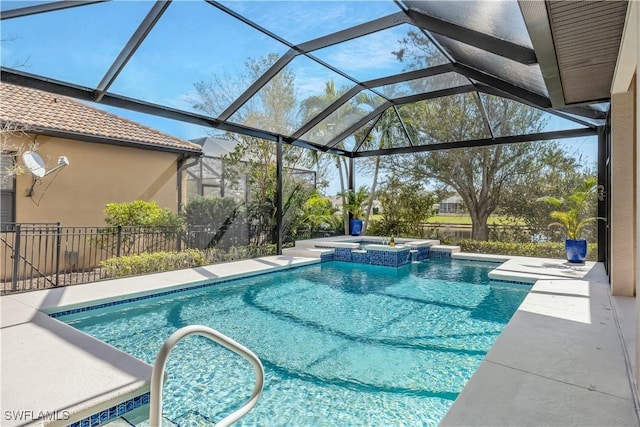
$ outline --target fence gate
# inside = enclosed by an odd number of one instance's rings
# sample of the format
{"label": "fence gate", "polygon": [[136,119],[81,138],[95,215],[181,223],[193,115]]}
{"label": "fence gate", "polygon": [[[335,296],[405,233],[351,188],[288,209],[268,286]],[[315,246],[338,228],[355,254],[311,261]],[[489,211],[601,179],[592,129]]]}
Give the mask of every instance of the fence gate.
{"label": "fence gate", "polygon": [[23,290],[38,289],[57,286],[60,267],[61,233],[60,223],[4,223],[0,232],[0,259],[2,263],[2,293],[14,292]]}

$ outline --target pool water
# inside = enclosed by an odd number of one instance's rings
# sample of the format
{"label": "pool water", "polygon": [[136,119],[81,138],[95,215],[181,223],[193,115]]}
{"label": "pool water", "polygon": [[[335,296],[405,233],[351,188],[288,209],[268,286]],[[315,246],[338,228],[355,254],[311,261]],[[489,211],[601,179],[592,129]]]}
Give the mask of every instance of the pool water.
{"label": "pool water", "polygon": [[[165,339],[177,329],[190,324],[202,324],[218,330],[253,350],[264,363],[266,378],[263,394],[255,408],[238,425],[284,426],[385,425],[437,425],[528,292],[530,286],[489,282],[488,273],[496,264],[443,260],[428,260],[398,268],[331,262],[289,270],[176,294],[60,317],[65,322],[151,364]],[[179,426],[205,425],[215,422],[236,409],[248,399],[254,383],[254,370],[246,360],[202,337],[192,336],[181,341],[172,352],[167,367],[169,378],[164,387],[163,409],[166,417]]]}

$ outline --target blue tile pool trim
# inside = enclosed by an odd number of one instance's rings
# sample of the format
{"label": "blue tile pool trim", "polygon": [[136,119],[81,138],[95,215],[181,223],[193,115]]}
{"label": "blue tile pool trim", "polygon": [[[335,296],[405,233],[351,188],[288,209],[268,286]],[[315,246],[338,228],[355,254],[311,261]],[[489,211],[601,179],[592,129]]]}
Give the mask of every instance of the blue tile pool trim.
{"label": "blue tile pool trim", "polygon": [[430,258],[449,259],[451,259],[451,252],[447,251],[438,251],[430,250],[429,257]]}
{"label": "blue tile pool trim", "polygon": [[352,261],[352,252],[351,248],[335,248],[334,255],[334,260],[339,261],[353,262]]}
{"label": "blue tile pool trim", "polygon": [[441,251],[433,250],[429,247],[419,247],[415,249],[408,248],[402,251],[389,251],[370,249],[365,250],[352,248],[334,247],[319,245],[314,246],[319,249],[334,249],[333,253],[321,255],[321,262],[334,261],[340,261],[394,267],[398,267],[413,262],[425,260],[430,258],[447,259],[452,259],[452,254],[448,251]]}
{"label": "blue tile pool trim", "polygon": [[[349,262],[376,265],[394,267],[398,267],[410,263],[412,260],[411,250],[408,246],[405,250],[395,251],[389,251],[370,249],[366,250],[336,247],[331,258],[327,257],[327,259],[331,259],[337,261]],[[419,256],[417,259],[420,260]]]}
{"label": "blue tile pool trim", "polygon": [[102,425],[114,420],[129,412],[142,406],[150,403],[150,391],[143,394],[138,396],[137,396],[94,414],[73,423],[67,425],[67,427],[90,427]]}
{"label": "blue tile pool trim", "polygon": [[488,279],[492,282],[502,283],[515,284],[532,286],[535,282],[515,281],[510,280],[492,279]]}
{"label": "blue tile pool trim", "polygon": [[325,262],[334,261],[334,253],[332,252],[330,253],[325,253],[321,254],[321,262]]}
{"label": "blue tile pool trim", "polygon": [[483,259],[469,258],[462,258],[452,257],[452,259],[459,261],[467,261],[483,263],[489,264],[493,264],[497,266],[498,266],[505,263],[507,261],[500,261]]}
{"label": "blue tile pool trim", "polygon": [[430,256],[430,249],[427,245],[427,247],[418,247],[417,251],[417,260],[420,261],[426,259],[428,259]]}
{"label": "blue tile pool trim", "polygon": [[308,266],[313,264],[303,264],[288,267],[284,269],[271,270],[254,273],[232,278],[209,281],[195,285],[183,284],[180,288],[132,297],[98,304],[84,306],[66,310],[49,313],[45,313],[50,317],[55,318],[83,312],[96,310],[104,308],[152,298],[195,290],[203,288],[255,277],[273,273],[279,271],[294,269]]}

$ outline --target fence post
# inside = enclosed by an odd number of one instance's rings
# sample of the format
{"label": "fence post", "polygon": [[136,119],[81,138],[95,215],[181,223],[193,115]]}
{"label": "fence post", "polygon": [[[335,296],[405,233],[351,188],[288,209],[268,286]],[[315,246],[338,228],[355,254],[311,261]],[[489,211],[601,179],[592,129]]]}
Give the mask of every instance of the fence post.
{"label": "fence post", "polygon": [[122,226],[120,225],[118,225],[117,230],[117,241],[116,256],[119,257],[120,257],[121,252],[122,234]]}
{"label": "fence post", "polygon": [[181,228],[179,228],[177,234],[176,232],[177,238],[177,251],[180,252],[182,251],[182,245],[183,233],[187,234],[186,233],[186,231]]}
{"label": "fence post", "polygon": [[60,263],[61,247],[62,229],[61,224],[59,221],[57,224],[57,230],[56,253],[56,265],[55,282],[55,286],[59,286],[59,279]]}
{"label": "fence post", "polygon": [[17,223],[15,227],[14,248],[13,258],[12,273],[12,291],[17,291],[17,286],[19,267],[21,239],[21,225]]}

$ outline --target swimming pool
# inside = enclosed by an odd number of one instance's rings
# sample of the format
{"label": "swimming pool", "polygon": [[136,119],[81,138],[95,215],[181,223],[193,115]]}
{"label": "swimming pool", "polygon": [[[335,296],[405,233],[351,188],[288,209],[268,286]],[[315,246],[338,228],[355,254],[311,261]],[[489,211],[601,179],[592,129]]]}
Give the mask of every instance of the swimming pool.
{"label": "swimming pool", "polygon": [[[265,387],[260,402],[238,425],[436,425],[460,392],[529,290],[529,286],[490,282],[487,275],[496,264],[443,260],[430,260],[397,268],[333,262],[303,267],[186,292],[60,317],[65,322],[151,364],[165,339],[174,331],[189,324],[203,324],[218,330],[251,349],[262,359],[266,373]],[[200,425],[220,419],[240,406],[249,397],[254,381],[253,369],[245,360],[201,337],[189,337],[177,345],[167,365],[169,378],[164,387],[164,409],[166,418],[181,426]]]}

